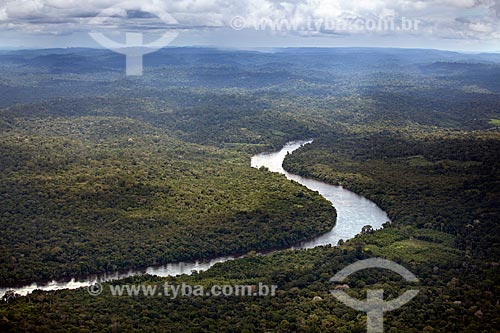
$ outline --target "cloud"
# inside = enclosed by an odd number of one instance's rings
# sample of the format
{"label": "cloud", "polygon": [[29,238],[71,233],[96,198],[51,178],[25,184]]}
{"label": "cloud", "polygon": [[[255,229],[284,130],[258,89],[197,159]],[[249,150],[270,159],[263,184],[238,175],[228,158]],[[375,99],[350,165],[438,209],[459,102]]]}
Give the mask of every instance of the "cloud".
{"label": "cloud", "polygon": [[8,19],[8,15],[6,11],[6,8],[0,8],[0,22],[2,21],[6,21]]}
{"label": "cloud", "polygon": [[[309,0],[170,0],[121,1],[116,0],[0,0],[0,29],[7,30],[26,31],[32,33],[46,33],[61,34],[73,31],[91,31],[97,28],[107,28],[111,27],[115,30],[160,30],[172,25],[185,30],[229,28],[234,17],[238,16],[253,21],[265,18],[276,20],[291,20],[296,23],[305,23],[312,20],[344,20],[385,18],[390,17],[399,20],[403,18],[417,20],[421,22],[417,33],[440,38],[461,38],[468,39],[497,38],[500,33],[500,0]],[[113,17],[101,21],[101,26],[96,26],[94,17],[104,12],[108,16]],[[319,29],[317,33],[328,35],[339,33],[345,34],[345,31]],[[168,19],[147,14],[148,12],[161,16],[162,11],[170,14]],[[301,31],[294,31],[298,35],[308,35]],[[403,31],[392,33],[402,35]],[[384,35],[391,34],[384,30]]]}
{"label": "cloud", "polygon": [[492,27],[490,24],[478,23],[473,23],[469,24],[469,26],[472,31],[479,32],[488,33],[493,31]]}
{"label": "cloud", "polygon": [[492,4],[490,8],[496,17],[500,19],[500,0],[497,0]]}

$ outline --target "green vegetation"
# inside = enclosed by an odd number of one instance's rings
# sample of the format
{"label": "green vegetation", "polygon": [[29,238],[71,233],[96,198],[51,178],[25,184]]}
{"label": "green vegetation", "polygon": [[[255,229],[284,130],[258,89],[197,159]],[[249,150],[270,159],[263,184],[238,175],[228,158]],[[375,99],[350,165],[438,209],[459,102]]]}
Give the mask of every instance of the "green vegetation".
{"label": "green vegetation", "polygon": [[[323,247],[300,251],[281,251],[268,256],[255,256],[216,265],[208,271],[193,275],[167,279],[148,276],[136,277],[118,281],[112,284],[144,284],[162,286],[167,280],[169,284],[203,285],[207,288],[215,284],[237,284],[254,285],[259,282],[279,285],[276,297],[180,297],[173,299],[161,297],[127,296],[117,297],[110,294],[108,284],[104,287],[104,293],[98,297],[90,296],[85,289],[44,293],[38,292],[14,301],[8,306],[0,306],[1,328],[12,331],[39,331],[62,332],[70,330],[95,331],[128,331],[155,332],[159,330],[203,332],[207,331],[230,332],[238,331],[249,332],[272,330],[278,332],[306,331],[343,332],[366,332],[366,317],[335,300],[329,291],[335,286],[328,281],[332,275],[350,263],[373,255],[370,250],[362,249],[374,240],[380,244],[375,233],[365,236],[360,236],[353,242],[339,248]],[[418,297],[399,310],[385,314],[385,327],[387,332],[421,332],[427,330],[438,332],[466,331],[471,332],[489,332],[500,323],[496,314],[498,307],[492,301],[492,296],[478,290],[492,288],[492,281],[470,281],[467,276],[459,275],[463,260],[454,256],[446,259],[430,255],[426,261],[410,263],[406,261],[401,261],[420,278]],[[346,281],[351,288],[347,291],[352,297],[363,299],[367,289],[383,287],[387,300],[397,296],[407,289],[412,289],[416,285],[403,283],[399,276],[378,270],[364,270],[353,275]],[[447,236],[439,232],[427,232],[435,241],[417,241],[434,245],[441,250],[446,248]],[[419,237],[420,231],[415,228],[409,228],[403,237]],[[384,245],[399,244],[385,230]],[[387,259],[399,260],[396,248],[394,253],[388,252]],[[474,315],[478,309],[478,302],[483,302],[480,308],[483,314],[480,318]],[[493,274],[494,268],[490,266],[483,268]],[[48,314],[40,318],[41,310]],[[391,228],[389,233],[398,232]],[[355,243],[365,243],[363,247]]]}
{"label": "green vegetation", "polygon": [[[93,298],[84,289],[36,293],[0,304],[0,331],[22,332],[113,331],[156,332],[160,330],[178,332],[366,332],[365,315],[336,302],[330,294],[330,277],[348,264],[367,257],[382,256],[402,264],[419,278],[419,295],[405,307],[385,314],[385,332],[497,332],[500,325],[499,287],[500,252],[500,134],[496,128],[500,114],[500,58],[495,55],[473,55],[425,50],[293,49],[267,53],[180,48],[161,51],[146,59],[146,76],[123,79],[122,68],[106,50],[20,51],[0,56],[2,79],[0,87],[0,228],[0,284],[164,263],[177,260],[285,246],[328,230],[334,222],[334,210],[316,194],[267,171],[250,169],[249,158],[253,153],[276,148],[291,139],[315,138],[315,142],[286,157],[285,169],[348,188],[371,199],[388,212],[392,222],[381,230],[365,232],[339,246],[297,251],[279,251],[267,256],[252,256],[216,265],[206,272],[165,279],[146,275],[113,282],[117,284],[133,283],[250,284],[278,284],[277,297],[201,297],[170,299],[159,297],[113,297],[107,292]],[[350,295],[363,300],[368,289],[383,288],[388,299],[411,287],[387,272],[368,270],[352,275],[347,282]]]}
{"label": "green vegetation", "polygon": [[500,126],[500,119],[490,119],[489,124],[496,126]]}
{"label": "green vegetation", "polygon": [[110,271],[212,256],[288,246],[330,230],[335,222],[335,211],[327,201],[278,175],[250,168],[248,156],[231,151],[188,144],[173,138],[161,130],[141,121],[125,118],[84,116],[68,118],[39,118],[26,121],[19,118],[7,118],[15,127],[4,131],[0,137],[0,151],[2,158],[0,177],[0,220],[3,232],[0,247],[0,286],[17,282]]}
{"label": "green vegetation", "polygon": [[[165,279],[147,276],[131,278],[113,283],[179,284],[183,282],[208,286],[215,284],[255,284],[259,282],[279,285],[278,297],[201,297],[170,299],[151,297],[113,297],[107,292],[96,298],[82,290],[36,293],[0,307],[3,328],[12,331],[65,331],[78,328],[93,331],[109,330],[154,332],[160,327],[174,331],[312,331],[365,332],[365,317],[336,301],[328,292],[333,286],[328,280],[336,271],[357,260],[374,256],[380,256],[399,262],[416,274],[420,280],[418,297],[400,310],[386,314],[385,327],[387,332],[450,332],[454,331],[491,332],[500,324],[496,299],[498,288],[494,283],[498,272],[498,228],[495,218],[498,214],[498,171],[496,155],[500,141],[497,133],[491,133],[415,130],[411,133],[368,131],[364,129],[353,128],[322,138],[287,157],[285,166],[289,169],[352,188],[375,200],[388,211],[393,221],[382,230],[360,235],[338,248],[327,247],[301,251],[281,251],[269,256],[250,257],[217,265],[208,271],[193,275]],[[351,296],[362,299],[367,288],[384,288],[386,297],[395,297],[411,286],[403,284],[398,276],[375,270],[368,270],[356,274],[348,280]],[[43,310],[54,315],[40,318],[39,313]]]}
{"label": "green vegetation", "polygon": [[[469,302],[468,309],[482,321],[484,312],[489,310],[489,317],[498,314],[498,304],[495,300],[499,286],[493,284],[499,273],[500,226],[497,221],[500,214],[500,166],[498,156],[500,149],[500,134],[495,132],[454,131],[431,128],[408,128],[403,132],[396,128],[381,129],[366,127],[351,127],[320,139],[287,157],[284,164],[286,170],[341,185],[364,195],[377,203],[388,212],[393,222],[383,230],[356,238],[349,243],[363,247],[364,251],[377,256],[392,258],[420,271],[417,275],[428,284],[429,289],[440,296],[429,296],[428,303],[434,305],[444,301],[439,298],[456,301],[462,306],[465,299]],[[446,329],[439,314],[435,320],[425,321],[436,331],[494,331],[495,324],[482,322],[478,328],[468,322],[459,327]],[[444,304],[448,318],[445,322],[458,321],[457,306]],[[442,265],[460,262],[454,269],[442,269]],[[431,316],[434,310],[431,306],[421,310]],[[442,289],[441,284],[447,281],[447,288]]]}

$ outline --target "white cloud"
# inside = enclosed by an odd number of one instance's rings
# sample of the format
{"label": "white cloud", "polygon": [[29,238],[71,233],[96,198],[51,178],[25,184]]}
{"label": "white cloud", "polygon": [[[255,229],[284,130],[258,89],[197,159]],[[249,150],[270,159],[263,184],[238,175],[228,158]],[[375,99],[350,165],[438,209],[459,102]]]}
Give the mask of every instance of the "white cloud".
{"label": "white cloud", "polygon": [[[348,17],[360,18],[387,17],[417,19],[422,22],[418,33],[447,38],[497,38],[500,31],[500,0],[322,0],[169,0],[148,0],[144,1],[127,1],[127,3],[140,4],[140,9],[153,12],[165,10],[175,18],[184,29],[200,29],[228,27],[235,15],[254,19],[259,18],[286,19],[304,22],[309,19],[336,19]],[[32,32],[63,33],[93,29],[88,24],[91,18],[106,8],[116,5],[124,0],[0,0],[0,28]],[[113,23],[128,29],[139,20],[126,21],[114,18]],[[159,22],[152,20],[148,25],[145,19],[141,19],[141,28],[150,29]]]}
{"label": "white cloud", "polygon": [[472,31],[484,33],[488,33],[493,31],[491,24],[477,23],[470,23],[469,26]]}
{"label": "white cloud", "polygon": [[6,8],[0,8],[0,22],[3,21],[7,20],[8,19],[8,15],[6,11]]}

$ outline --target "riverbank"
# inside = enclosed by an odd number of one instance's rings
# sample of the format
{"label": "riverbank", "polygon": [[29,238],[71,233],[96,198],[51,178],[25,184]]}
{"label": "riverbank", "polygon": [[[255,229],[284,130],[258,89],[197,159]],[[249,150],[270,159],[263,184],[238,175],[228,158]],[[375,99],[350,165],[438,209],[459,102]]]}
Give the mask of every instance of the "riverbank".
{"label": "riverbank", "polygon": [[[328,232],[310,240],[294,244],[290,249],[305,249],[323,245],[337,245],[338,241],[350,239],[360,232],[364,226],[369,225],[378,230],[388,219],[387,214],[372,202],[352,192],[346,190],[341,187],[332,185],[292,174],[285,171],[282,166],[285,157],[305,145],[312,142],[312,140],[288,142],[281,150],[275,152],[258,154],[252,157],[251,166],[255,168],[265,167],[270,171],[285,175],[289,179],[295,181],[311,190],[316,191],[333,205],[337,212],[337,221],[334,227]],[[241,252],[233,255],[167,264],[168,265],[154,266],[133,270],[111,272],[80,277],[68,278],[59,281],[53,280],[47,283],[33,283],[15,288],[5,287],[0,289],[2,295],[8,290],[14,290],[17,294],[25,295],[37,289],[46,290],[74,289],[88,286],[98,281],[104,282],[117,280],[139,275],[148,274],[162,277],[173,276],[207,270],[217,263],[228,261],[242,256]],[[262,252],[267,253],[272,250]]]}

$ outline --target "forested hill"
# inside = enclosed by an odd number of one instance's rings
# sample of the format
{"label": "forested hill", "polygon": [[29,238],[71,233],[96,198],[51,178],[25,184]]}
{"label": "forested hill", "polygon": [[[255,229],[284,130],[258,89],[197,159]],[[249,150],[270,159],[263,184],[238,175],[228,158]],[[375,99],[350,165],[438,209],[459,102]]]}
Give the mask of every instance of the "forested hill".
{"label": "forested hill", "polygon": [[332,129],[332,124],[336,122],[357,123],[389,123],[399,126],[414,124],[452,128],[479,129],[490,129],[490,119],[496,119],[500,108],[498,104],[500,64],[500,54],[467,54],[430,50],[366,49],[349,48],[327,49],[316,48],[249,51],[237,51],[200,48],[168,48],[145,57],[145,75],[141,77],[124,77],[124,57],[106,50],[76,49],[62,49],[11,51],[0,54],[0,107],[9,108],[1,113],[35,116],[40,113],[53,116],[96,115],[115,115],[135,118],[168,128],[183,140],[212,145],[247,143],[254,144],[272,144],[276,147],[288,139],[309,137]]}

